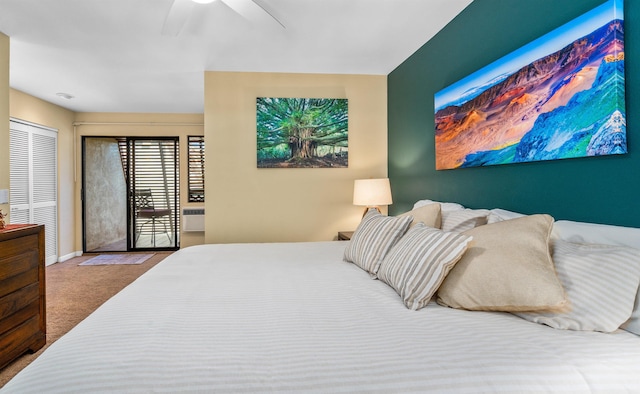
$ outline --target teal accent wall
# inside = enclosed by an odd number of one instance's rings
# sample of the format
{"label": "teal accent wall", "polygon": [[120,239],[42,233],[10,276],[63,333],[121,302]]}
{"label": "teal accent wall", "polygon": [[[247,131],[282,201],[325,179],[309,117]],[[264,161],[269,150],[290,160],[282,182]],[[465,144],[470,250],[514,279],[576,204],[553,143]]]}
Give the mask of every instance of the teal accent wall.
{"label": "teal accent wall", "polygon": [[388,77],[388,129],[389,174],[394,200],[389,213],[395,214],[410,210],[415,201],[422,199],[457,202],[472,208],[502,208],[525,213],[549,213],[558,220],[563,219],[640,227],[640,98],[634,94],[640,91],[640,41],[640,1],[628,0],[624,3],[627,130],[628,154],[437,171],[435,167],[434,122],[434,93],[601,4],[603,0],[475,0],[440,32],[392,72]]}

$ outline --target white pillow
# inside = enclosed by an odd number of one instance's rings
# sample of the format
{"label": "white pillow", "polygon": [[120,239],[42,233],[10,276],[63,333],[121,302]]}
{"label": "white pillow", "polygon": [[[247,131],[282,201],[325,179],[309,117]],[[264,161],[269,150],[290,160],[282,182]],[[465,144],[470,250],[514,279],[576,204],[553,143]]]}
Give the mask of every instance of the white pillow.
{"label": "white pillow", "polygon": [[622,246],[616,246],[572,243],[558,239],[553,242],[553,258],[558,276],[564,287],[572,308],[566,313],[517,313],[517,315],[531,321],[560,329],[612,332],[619,328],[631,316],[640,282],[640,250]]}
{"label": "white pillow", "polygon": [[487,224],[495,223],[501,221],[508,220],[520,217],[525,216],[524,214],[497,208],[491,210],[488,217]]}
{"label": "white pillow", "polygon": [[431,204],[438,203],[441,205],[441,211],[450,211],[463,210],[464,208],[465,207],[460,204],[456,203],[442,202],[435,201],[426,199],[427,200],[420,200],[415,203],[413,207],[413,209],[419,208],[420,207]]}
{"label": "white pillow", "polygon": [[355,264],[366,271],[374,278],[375,278],[382,260],[393,245],[404,235],[413,219],[410,215],[399,217],[394,217],[384,216],[374,209],[370,209],[365,215],[354,232],[344,252],[344,260]]}
{"label": "white pillow", "polygon": [[636,297],[634,309],[632,315],[628,321],[620,327],[624,329],[637,335],[640,335],[640,288]]}
{"label": "white pillow", "polygon": [[640,228],[627,227],[563,220],[559,220],[554,223],[552,236],[554,239],[558,238],[569,242],[589,244],[618,245],[622,245],[636,248],[640,248]]}
{"label": "white pillow", "polygon": [[[634,248],[640,248],[640,228],[618,226],[581,222],[563,220],[559,220],[554,225],[552,237],[556,239],[562,239],[570,242],[628,246]],[[634,333],[640,336],[640,289],[636,297],[634,310],[631,318],[621,327],[626,330]]]}
{"label": "white pillow", "polygon": [[427,226],[423,223],[418,223],[407,231],[407,232],[389,252],[383,261],[378,272],[378,278],[392,287],[401,297],[406,307],[412,310],[417,310],[426,306],[449,272],[465,252],[472,237],[453,232],[446,232]]}

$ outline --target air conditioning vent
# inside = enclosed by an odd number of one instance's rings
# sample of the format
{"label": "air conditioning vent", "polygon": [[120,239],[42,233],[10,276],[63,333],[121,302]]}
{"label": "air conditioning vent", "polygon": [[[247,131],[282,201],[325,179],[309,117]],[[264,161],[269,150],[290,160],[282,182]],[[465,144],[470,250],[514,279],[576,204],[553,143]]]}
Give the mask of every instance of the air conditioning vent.
{"label": "air conditioning vent", "polygon": [[183,211],[183,215],[204,215],[204,208],[184,208]]}
{"label": "air conditioning vent", "polygon": [[183,227],[183,232],[203,232],[205,228],[204,213],[204,207],[191,207],[182,209]]}

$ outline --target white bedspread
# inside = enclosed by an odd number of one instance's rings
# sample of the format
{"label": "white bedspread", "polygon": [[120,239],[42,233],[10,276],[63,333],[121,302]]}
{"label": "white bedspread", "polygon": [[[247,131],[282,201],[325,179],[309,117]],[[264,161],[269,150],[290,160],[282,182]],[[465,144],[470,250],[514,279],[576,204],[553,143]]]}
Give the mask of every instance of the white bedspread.
{"label": "white bedspread", "polygon": [[173,254],[123,290],[57,342],[3,388],[1,393],[194,392],[241,393],[266,392],[442,392],[463,393],[498,392],[640,392],[640,337],[621,330],[611,334],[555,330],[505,313],[470,312],[444,308],[433,303],[419,311],[407,310],[393,289],[342,259],[345,242],[215,245],[192,246]]}

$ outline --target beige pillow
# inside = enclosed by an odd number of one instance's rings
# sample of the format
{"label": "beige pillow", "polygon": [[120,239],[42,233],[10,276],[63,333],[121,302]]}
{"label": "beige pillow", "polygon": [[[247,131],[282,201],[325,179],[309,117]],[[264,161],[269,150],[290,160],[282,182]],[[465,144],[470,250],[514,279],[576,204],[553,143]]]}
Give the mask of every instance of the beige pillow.
{"label": "beige pillow", "polygon": [[477,227],[463,233],[473,237],[474,241],[446,278],[438,291],[438,303],[460,309],[516,312],[529,311],[561,311],[567,308],[566,294],[558,277],[550,253],[549,240],[554,218],[548,215],[532,215]]}
{"label": "beige pillow", "polygon": [[442,218],[441,211],[441,205],[436,203],[416,208],[408,212],[398,215],[398,217],[402,217],[409,216],[413,217],[413,221],[410,226],[412,227],[421,222],[425,224],[426,226],[434,228],[441,228],[441,222]]}

